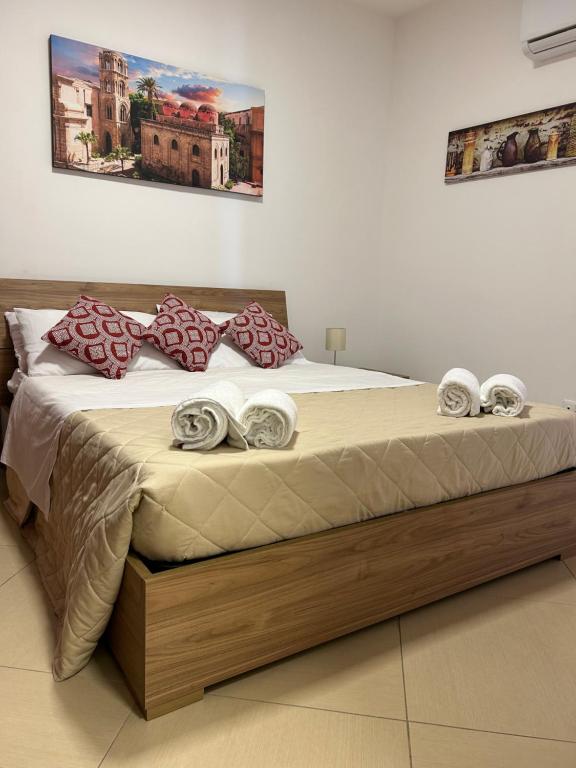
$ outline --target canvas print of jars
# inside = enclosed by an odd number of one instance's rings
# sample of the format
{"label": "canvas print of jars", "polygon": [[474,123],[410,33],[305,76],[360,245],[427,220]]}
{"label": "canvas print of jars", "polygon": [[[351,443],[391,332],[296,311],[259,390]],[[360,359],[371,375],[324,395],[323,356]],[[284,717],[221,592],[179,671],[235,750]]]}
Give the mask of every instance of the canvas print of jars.
{"label": "canvas print of jars", "polygon": [[567,145],[566,154],[567,157],[576,157],[576,111],[572,116],[570,121],[568,141]]}
{"label": "canvas print of jars", "polygon": [[559,132],[557,128],[553,128],[550,132],[548,142],[546,160],[556,160],[558,156],[559,138]]}
{"label": "canvas print of jars", "polygon": [[566,165],[576,164],[576,102],[489,122],[452,131],[448,135],[446,154],[445,182],[449,184],[462,182],[475,178],[484,178]]}
{"label": "canvas print of jars", "polygon": [[491,170],[493,165],[494,155],[492,150],[486,147],[481,154],[480,165],[480,171],[485,172]]}
{"label": "canvas print of jars", "polygon": [[474,159],[476,144],[476,137],[477,135],[475,130],[470,130],[466,132],[464,139],[464,151],[462,165],[462,175],[470,175],[473,171]]}
{"label": "canvas print of jars", "polygon": [[524,161],[528,163],[532,163],[540,161],[540,150],[541,142],[538,128],[531,128],[529,131],[529,135],[524,147]]}
{"label": "canvas print of jars", "polygon": [[515,131],[508,135],[507,139],[500,146],[497,152],[497,156],[504,167],[513,167],[518,161],[518,146],[516,138],[518,135],[518,131]]}
{"label": "canvas print of jars", "polygon": [[446,176],[453,176],[457,175],[458,171],[458,167],[459,153],[456,149],[448,152],[447,156],[446,169]]}

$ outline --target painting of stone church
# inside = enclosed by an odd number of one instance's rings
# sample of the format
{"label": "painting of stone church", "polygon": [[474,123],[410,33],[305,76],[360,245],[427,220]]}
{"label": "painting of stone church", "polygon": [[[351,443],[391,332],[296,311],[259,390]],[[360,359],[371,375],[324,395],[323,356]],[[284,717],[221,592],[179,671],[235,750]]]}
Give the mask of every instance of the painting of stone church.
{"label": "painting of stone church", "polygon": [[52,35],[50,39],[53,166],[58,168],[258,196],[263,195],[264,92],[260,89],[202,75],[188,69],[159,63],[133,55]]}

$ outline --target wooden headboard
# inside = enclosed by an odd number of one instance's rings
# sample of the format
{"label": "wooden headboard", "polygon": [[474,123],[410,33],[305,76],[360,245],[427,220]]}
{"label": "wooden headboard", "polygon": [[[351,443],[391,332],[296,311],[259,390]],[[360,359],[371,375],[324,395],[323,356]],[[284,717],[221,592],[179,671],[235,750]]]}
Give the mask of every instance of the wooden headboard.
{"label": "wooden headboard", "polygon": [[119,309],[156,313],[156,304],[160,303],[165,293],[173,292],[194,307],[211,311],[237,312],[252,300],[256,300],[269,312],[284,325],[288,325],[285,291],[215,288],[203,288],[179,286],[38,280],[0,278],[0,310],[2,314],[0,325],[0,404],[9,404],[11,397],[6,388],[6,383],[17,366],[7,323],[2,313],[15,307],[69,309],[80,294],[86,294],[107,302]]}

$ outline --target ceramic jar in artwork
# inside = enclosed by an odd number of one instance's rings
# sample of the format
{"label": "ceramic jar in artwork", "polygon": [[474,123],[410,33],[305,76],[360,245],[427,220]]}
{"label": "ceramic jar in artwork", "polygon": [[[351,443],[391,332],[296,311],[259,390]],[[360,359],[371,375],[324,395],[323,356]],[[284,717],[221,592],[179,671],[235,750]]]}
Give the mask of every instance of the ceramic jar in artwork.
{"label": "ceramic jar in artwork", "polygon": [[492,150],[486,147],[481,154],[480,163],[480,171],[483,172],[491,170],[493,165],[494,156]]}
{"label": "ceramic jar in artwork", "polygon": [[532,163],[540,161],[540,147],[541,143],[538,128],[533,128],[529,130],[529,135],[524,147],[524,161],[527,163]]}
{"label": "ceramic jar in artwork", "polygon": [[546,160],[556,160],[558,156],[558,152],[559,142],[560,137],[559,132],[557,128],[553,128],[550,132],[548,142]]}
{"label": "ceramic jar in artwork", "polygon": [[568,142],[566,152],[567,157],[576,157],[576,112],[572,117],[570,122],[569,131]]}
{"label": "ceramic jar in artwork", "polygon": [[453,150],[448,152],[447,156],[446,169],[446,176],[453,176],[457,175],[458,170],[457,170],[459,155],[457,151]]}
{"label": "ceramic jar in artwork", "polygon": [[477,135],[475,130],[470,130],[465,134],[464,141],[464,150],[462,164],[462,175],[470,175],[473,171],[476,142]]}
{"label": "ceramic jar in artwork", "polygon": [[497,158],[501,161],[503,166],[508,167],[516,165],[518,158],[518,147],[516,139],[518,132],[516,131],[508,135],[507,139],[500,146],[497,152]]}

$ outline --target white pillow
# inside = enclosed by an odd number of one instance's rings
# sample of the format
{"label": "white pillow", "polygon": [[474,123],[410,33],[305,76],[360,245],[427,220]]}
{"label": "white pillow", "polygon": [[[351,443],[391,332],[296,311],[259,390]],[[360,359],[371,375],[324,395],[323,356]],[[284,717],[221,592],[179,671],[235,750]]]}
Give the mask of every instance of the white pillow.
{"label": "white pillow", "polygon": [[17,318],[16,313],[12,311],[9,311],[4,313],[8,324],[9,330],[18,364],[18,368],[25,374],[27,370],[26,365],[26,358],[24,346],[24,343]]}
{"label": "white pillow", "polygon": [[[145,341],[140,349],[128,366],[128,372],[157,370],[180,369],[181,367],[177,362],[149,343]],[[150,326],[156,316],[152,314],[133,311],[119,310],[124,314],[139,322],[146,327]]]}
{"label": "white pillow", "polygon": [[[230,338],[226,336],[222,336],[220,342],[210,357],[208,364],[208,370],[216,368],[241,368],[254,367],[255,363],[244,353],[234,345]],[[220,324],[235,317],[237,313],[230,313],[204,310],[200,309],[200,311],[216,324]]]}
{"label": "white pillow", "polygon": [[[23,346],[23,359],[18,366],[30,376],[87,374],[95,374],[95,369],[44,341],[40,338],[52,327],[61,320],[68,310],[62,309],[37,309],[15,308],[14,311],[18,324]],[[162,370],[179,368],[178,363],[157,350],[145,342],[128,367],[128,371]],[[120,310],[124,313],[146,326],[151,324],[155,316],[151,314]]]}
{"label": "white pillow", "polygon": [[239,313],[231,313],[215,311],[202,310],[198,310],[208,317],[213,322],[219,324],[230,320],[235,317]]}
{"label": "white pillow", "polygon": [[311,362],[306,358],[301,350],[300,350],[278,367],[282,367],[293,364],[308,364]]}
{"label": "white pillow", "polygon": [[38,309],[14,308],[23,341],[25,360],[24,366],[19,366],[31,376],[42,375],[58,375],[95,373],[93,368],[47,343],[41,340],[41,336],[62,319],[68,310],[52,309]]}

